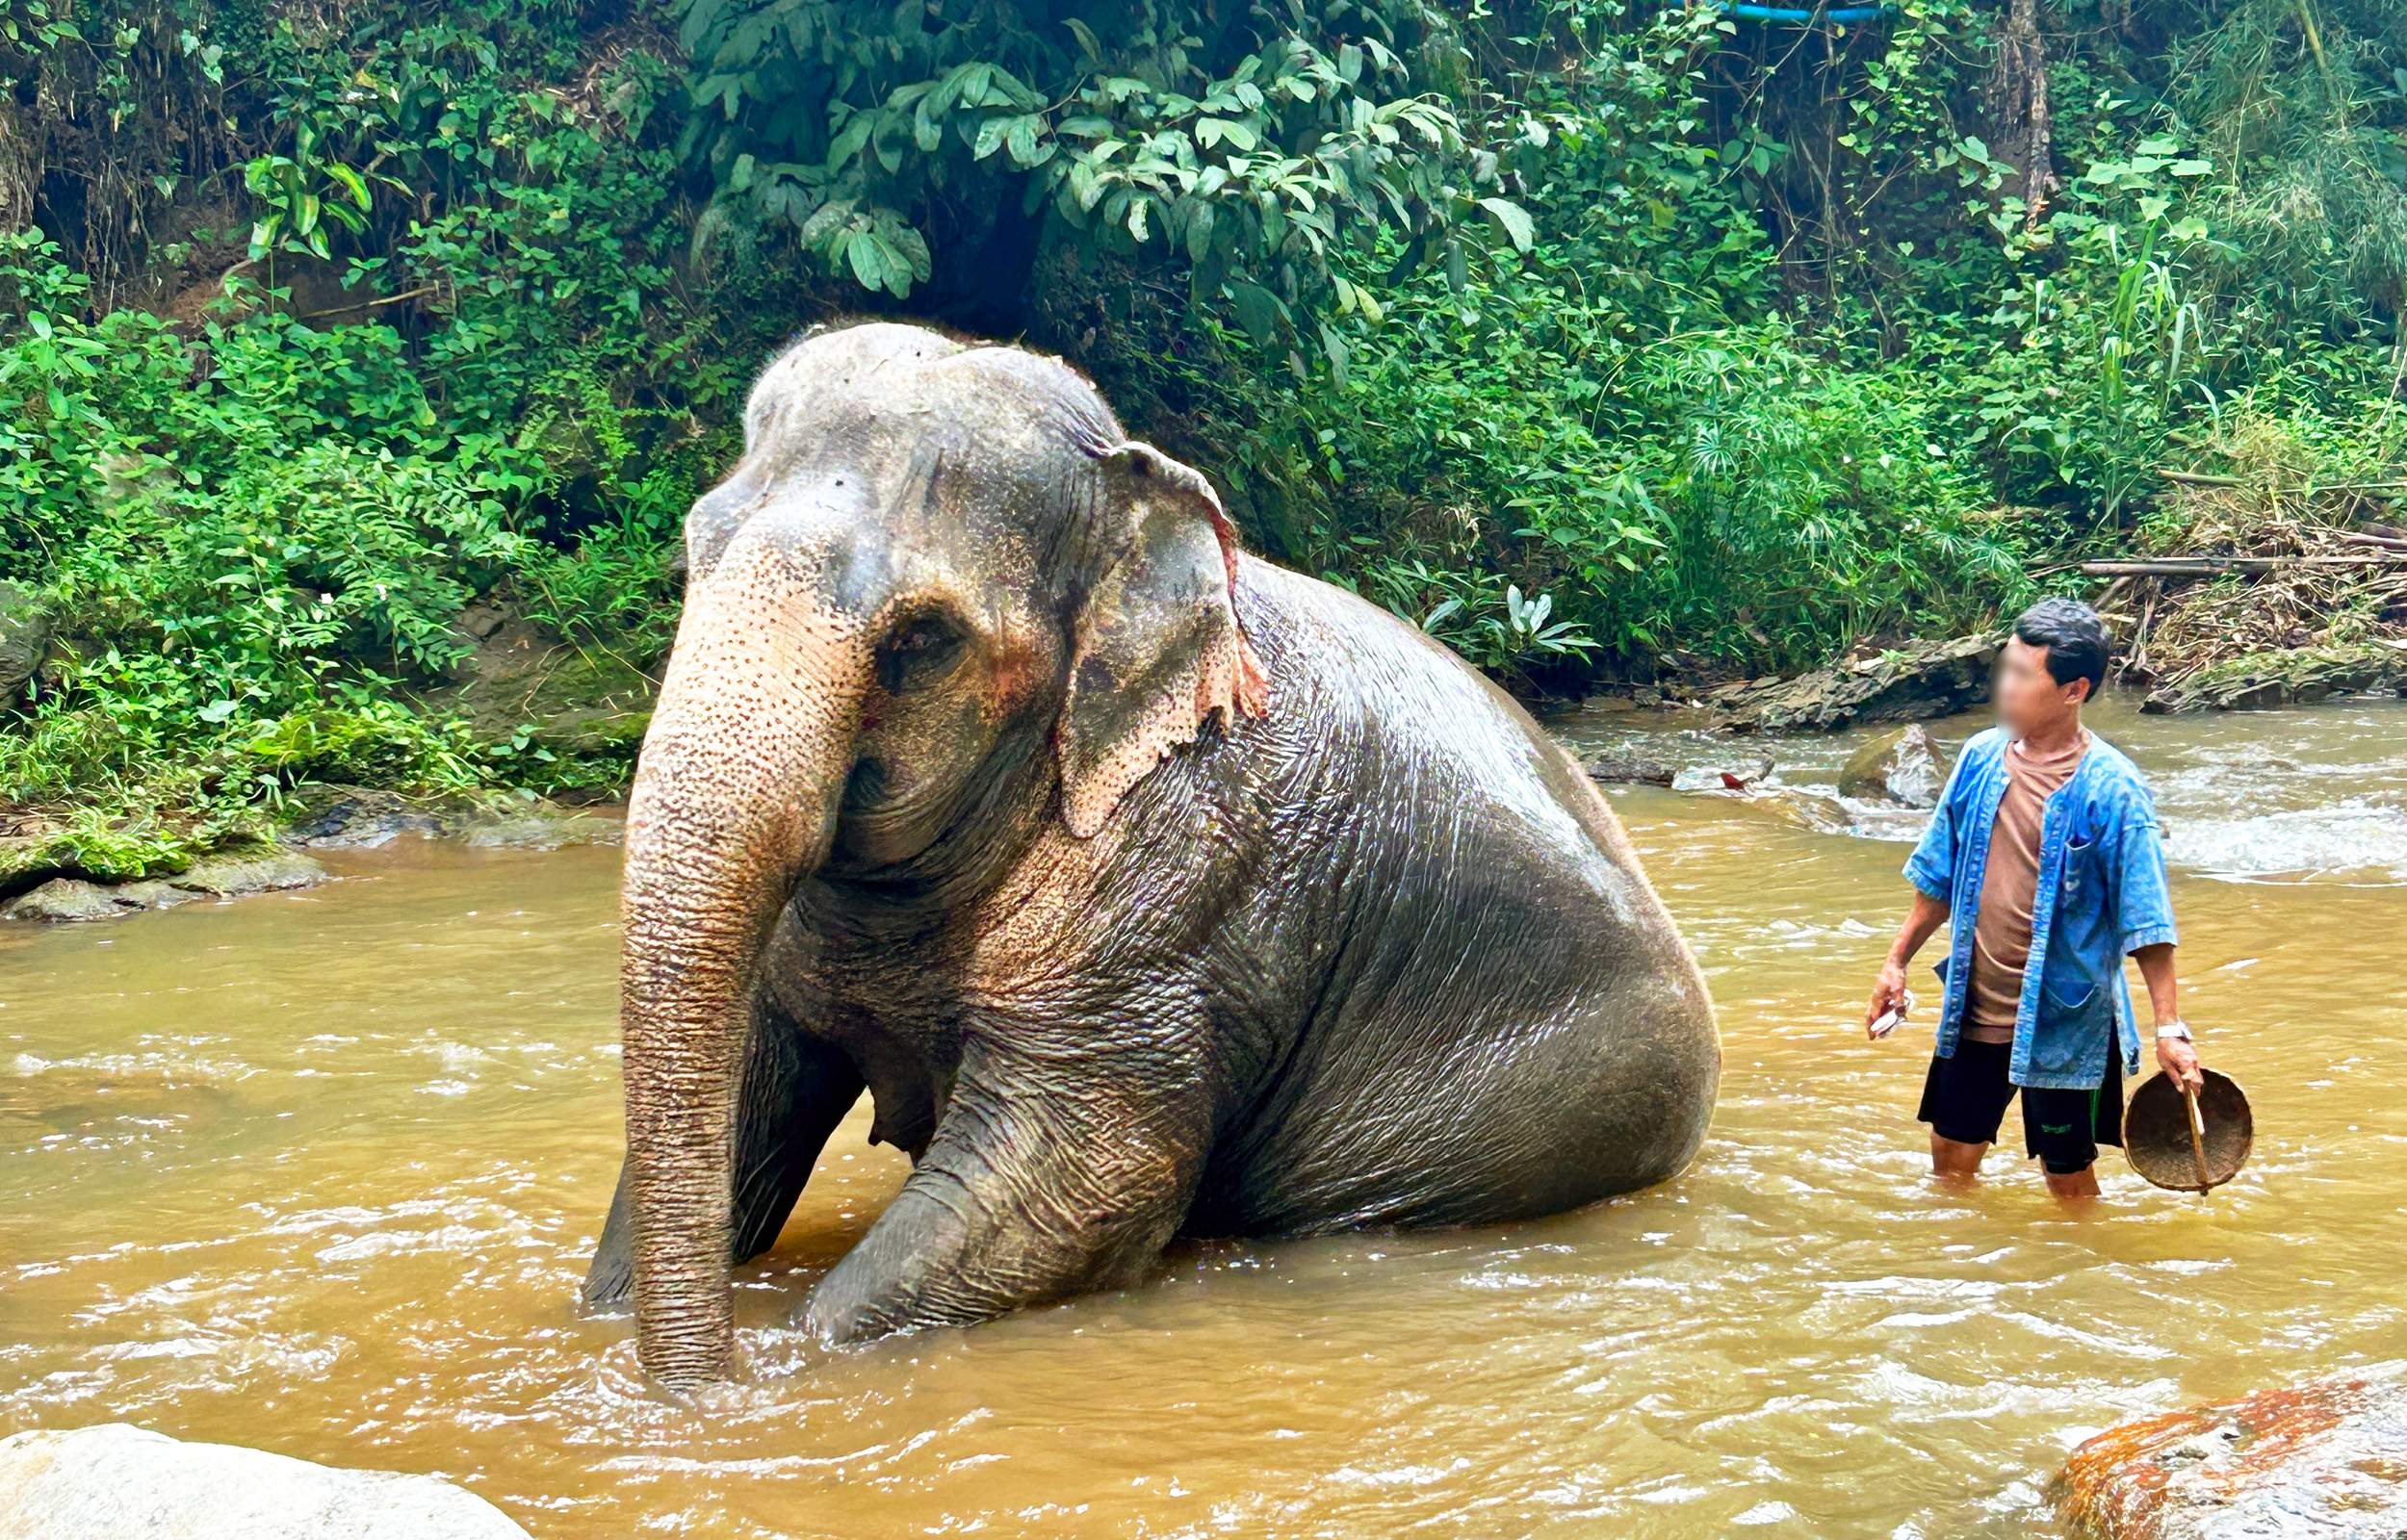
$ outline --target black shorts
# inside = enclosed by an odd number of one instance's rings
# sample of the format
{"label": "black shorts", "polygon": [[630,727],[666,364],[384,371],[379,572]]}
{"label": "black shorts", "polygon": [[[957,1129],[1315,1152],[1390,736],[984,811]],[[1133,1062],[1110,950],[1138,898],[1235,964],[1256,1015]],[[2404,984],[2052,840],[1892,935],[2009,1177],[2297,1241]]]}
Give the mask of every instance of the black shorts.
{"label": "black shorts", "polygon": [[[1932,1058],[1917,1116],[1944,1139],[1983,1145],[1996,1140],[2006,1107],[2019,1090],[2008,1078],[2012,1045],[1961,1040],[1952,1058]],[[2048,1173],[2074,1175],[2095,1163],[2098,1144],[2121,1145],[2122,1096],[2119,1053],[2110,1043],[2103,1085],[2089,1091],[2021,1088],[2028,1155],[2040,1157]]]}

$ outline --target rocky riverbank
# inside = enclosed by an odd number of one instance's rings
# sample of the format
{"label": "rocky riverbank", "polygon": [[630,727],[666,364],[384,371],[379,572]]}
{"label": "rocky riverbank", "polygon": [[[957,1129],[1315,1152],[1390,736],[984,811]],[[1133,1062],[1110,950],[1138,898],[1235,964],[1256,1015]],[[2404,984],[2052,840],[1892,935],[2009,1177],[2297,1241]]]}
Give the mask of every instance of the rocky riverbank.
{"label": "rocky riverbank", "polygon": [[440,838],[480,848],[554,849],[569,845],[617,843],[623,827],[613,812],[505,793],[415,797],[372,788],[337,785],[309,788],[292,801],[276,839],[237,845],[160,875],[119,881],[77,866],[70,847],[38,834],[0,837],[0,921],[80,922],[111,919],[205,899],[223,900],[316,886],[333,875],[313,852],[377,848],[399,837]]}

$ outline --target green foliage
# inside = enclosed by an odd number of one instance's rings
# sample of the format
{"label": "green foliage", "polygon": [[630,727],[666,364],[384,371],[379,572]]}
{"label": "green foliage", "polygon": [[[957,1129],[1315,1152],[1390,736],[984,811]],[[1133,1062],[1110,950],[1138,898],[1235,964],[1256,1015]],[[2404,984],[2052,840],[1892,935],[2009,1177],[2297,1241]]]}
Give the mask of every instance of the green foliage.
{"label": "green foliage", "polygon": [[1039,213],[1102,253],[1156,255],[1184,265],[1201,310],[1237,320],[1260,346],[1305,339],[1340,368],[1343,345],[1317,321],[1324,301],[1352,305],[1359,291],[1332,267],[1340,251],[1386,235],[1411,266],[1433,254],[1460,268],[1469,226],[1514,250],[1530,246],[1531,218],[1504,192],[1497,155],[1466,148],[1454,104],[1438,93],[1457,70],[1458,34],[1446,12],[1422,0],[1304,0],[1280,12],[1175,3],[1142,9],[993,0],[957,9],[913,0],[686,0],[681,38],[696,61],[688,144],[711,160],[725,197],[745,199],[758,218],[791,223],[801,243],[865,288],[903,298],[933,275],[934,246],[968,241],[980,223]]}
{"label": "green foliage", "polygon": [[[32,698],[0,719],[0,800],[52,808],[60,849],[95,873],[162,871],[209,841],[251,833],[307,781],[608,791],[629,773],[643,684],[673,634],[683,509],[733,452],[749,380],[798,327],[844,309],[924,307],[1073,355],[1142,431],[1207,469],[1256,543],[1360,591],[1516,686],[1553,688],[1704,663],[1738,671],[1815,662],[1854,642],[1986,623],[2083,552],[2172,543],[2160,473],[2279,452],[2374,478],[2398,459],[2407,362],[2407,11],[2372,0],[2231,0],[2148,12],[2066,0],[2043,38],[2054,158],[2027,189],[1992,0],[1915,0],[1871,27],[1761,27],[1704,5],[1634,8],[1616,0],[1290,0],[1271,6],[702,0],[614,10],[556,0],[370,0],[332,10],[229,0],[28,0],[0,24],[0,218],[28,207],[52,229],[0,230],[0,576],[45,590],[67,624]],[[486,611],[536,626],[610,706],[568,727],[497,720],[461,681]]]}
{"label": "green foliage", "polygon": [[262,735],[241,746],[242,753],[259,764],[261,774],[286,782],[311,781],[364,784],[468,788],[479,783],[477,770],[420,717],[392,701],[367,701],[354,709],[304,709],[279,719]]}
{"label": "green foliage", "polygon": [[[237,272],[194,325],[125,307],[91,313],[91,281],[37,231],[0,239],[0,284],[18,300],[0,335],[0,571],[48,586],[68,625],[28,706],[0,734],[0,800],[130,809],[172,843],[241,834],[294,783],[330,778],[418,789],[623,782],[628,754],[605,744],[600,773],[513,732],[483,742],[446,702],[469,642],[460,612],[480,598],[529,612],[586,644],[656,660],[674,611],[666,563],[701,466],[724,453],[724,417],[777,331],[742,303],[763,291],[735,280],[708,306],[683,304],[665,261],[682,252],[673,152],[636,132],[664,66],[639,54],[586,67],[578,101],[505,67],[566,68],[575,17],[497,11],[421,26],[361,25],[346,69],[326,71],[322,38],[278,20],[263,52],[280,146],[246,164],[261,285]],[[276,277],[315,261],[364,301],[327,325],[301,324]]]}

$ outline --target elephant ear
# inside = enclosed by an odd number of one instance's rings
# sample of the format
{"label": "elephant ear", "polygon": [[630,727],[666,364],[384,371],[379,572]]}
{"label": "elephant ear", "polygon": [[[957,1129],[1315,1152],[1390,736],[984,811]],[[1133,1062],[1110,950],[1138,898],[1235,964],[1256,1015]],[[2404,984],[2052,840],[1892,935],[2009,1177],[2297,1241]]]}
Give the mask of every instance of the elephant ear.
{"label": "elephant ear", "polygon": [[1063,782],[1063,815],[1072,834],[1082,838],[1096,834],[1125,794],[1176,748],[1196,741],[1204,719],[1214,711],[1260,717],[1268,707],[1268,689],[1261,664],[1239,627],[1233,598],[1238,557],[1233,529],[1209,483],[1201,474],[1145,444],[1118,444],[1100,456],[1104,487],[1100,520],[1110,557],[1077,620],[1069,687],[1054,737]]}

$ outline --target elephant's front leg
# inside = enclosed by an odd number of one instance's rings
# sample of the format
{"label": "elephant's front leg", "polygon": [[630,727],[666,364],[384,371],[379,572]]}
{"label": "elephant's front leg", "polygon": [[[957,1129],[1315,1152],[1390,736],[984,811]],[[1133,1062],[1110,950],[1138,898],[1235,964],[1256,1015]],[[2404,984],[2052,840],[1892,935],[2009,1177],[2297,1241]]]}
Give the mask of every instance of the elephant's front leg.
{"label": "elephant's front leg", "polygon": [[831,1344],[858,1343],[896,1331],[973,1322],[1075,1292],[1127,1286],[1146,1275],[1181,1223],[1204,1163],[1213,1118],[1213,1091],[1204,1065],[1160,1045],[971,1040],[966,1047],[953,1093],[926,1155],[869,1233],[815,1288],[804,1312],[807,1329]]}

